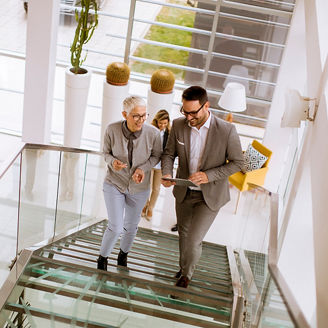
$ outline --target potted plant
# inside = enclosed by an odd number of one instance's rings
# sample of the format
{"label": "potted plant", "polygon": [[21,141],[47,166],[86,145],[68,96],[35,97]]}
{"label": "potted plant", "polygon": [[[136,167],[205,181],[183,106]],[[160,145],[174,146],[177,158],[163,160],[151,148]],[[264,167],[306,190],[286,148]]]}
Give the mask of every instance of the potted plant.
{"label": "potted plant", "polygon": [[87,53],[83,54],[83,46],[91,39],[98,24],[98,15],[97,11],[98,7],[97,0],[80,0],[80,8],[75,10],[75,17],[77,24],[73,41],[70,48],[71,56],[71,63],[72,67],[67,67],[65,74],[65,113],[64,136],[64,145],[72,147],[80,147],[80,143],[84,121],[85,112],[87,105],[87,100],[91,77],[91,72],[82,67],[82,65],[86,59]]}
{"label": "potted plant", "polygon": [[167,69],[159,69],[154,71],[152,75],[150,83],[150,87],[148,91],[147,100],[147,109],[149,113],[149,123],[151,121],[158,110],[164,109],[170,112],[173,102],[174,95],[173,88],[174,90],[175,76],[171,71]]}
{"label": "potted plant", "polygon": [[[71,54],[71,63],[72,67],[68,67],[65,72],[65,107],[64,130],[64,146],[78,148],[80,147],[82,133],[91,77],[91,71],[81,67],[86,59],[87,53],[83,55],[83,47],[91,38],[98,24],[98,16],[97,11],[98,7],[97,0],[82,0],[79,2],[80,8],[75,10],[75,17],[77,24],[73,41],[70,48]],[[76,178],[76,172],[75,168],[79,158],[78,154],[70,153],[65,153],[63,158],[60,187],[60,201],[70,201],[74,199],[75,184]]]}
{"label": "potted plant", "polygon": [[125,63],[121,62],[114,62],[107,66],[106,71],[106,77],[103,83],[103,98],[102,115],[100,143],[100,148],[102,151],[104,133],[106,129],[108,124],[122,119],[123,104],[123,100],[128,96],[129,92],[129,84],[130,70],[129,66]]}

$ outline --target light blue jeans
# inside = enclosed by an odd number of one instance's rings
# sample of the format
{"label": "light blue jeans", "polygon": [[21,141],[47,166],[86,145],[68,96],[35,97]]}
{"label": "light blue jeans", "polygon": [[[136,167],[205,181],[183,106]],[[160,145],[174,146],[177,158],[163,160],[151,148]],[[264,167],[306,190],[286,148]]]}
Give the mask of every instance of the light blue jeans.
{"label": "light blue jeans", "polygon": [[149,196],[150,190],[145,191],[134,194],[130,194],[127,192],[121,193],[115,186],[105,182],[103,186],[104,197],[107,209],[108,217],[108,225],[104,233],[100,250],[100,255],[106,257],[110,255],[120,235],[122,234],[120,242],[120,247],[123,252],[129,252],[131,248],[138,229],[138,225],[140,221],[142,208],[143,208]]}

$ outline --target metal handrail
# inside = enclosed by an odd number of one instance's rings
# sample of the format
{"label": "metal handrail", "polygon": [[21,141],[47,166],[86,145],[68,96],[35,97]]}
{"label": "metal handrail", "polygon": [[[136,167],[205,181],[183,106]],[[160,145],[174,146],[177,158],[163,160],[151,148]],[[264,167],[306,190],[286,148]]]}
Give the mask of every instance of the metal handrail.
{"label": "metal handrail", "polygon": [[268,255],[268,265],[270,273],[277,287],[286,306],[288,312],[290,316],[296,327],[301,328],[311,328],[307,321],[297,302],[286,281],[278,267],[277,262],[278,264],[278,194],[272,193],[271,198],[270,228],[269,248]]}
{"label": "metal handrail", "polygon": [[8,159],[4,160],[6,161],[0,165],[0,179],[3,177],[8,170],[13,164],[19,156],[23,150],[25,148],[26,144],[21,142],[18,146],[17,145],[11,155],[8,156]]}
{"label": "metal handrail", "polygon": [[231,327],[236,328],[242,327],[242,319],[243,311],[244,297],[241,282],[240,276],[239,274],[235,257],[232,247],[226,246],[227,254],[230,270],[232,283],[233,295],[233,304],[231,316]]}
{"label": "metal handrail", "polygon": [[67,152],[79,153],[83,153],[99,155],[103,155],[103,153],[99,151],[97,151],[86,149],[69,147],[58,145],[42,144],[26,143],[26,149],[36,149],[51,150]]}
{"label": "metal handrail", "polygon": [[92,150],[76,148],[61,146],[57,145],[43,144],[39,144],[27,143],[21,142],[12,153],[12,155],[9,155],[7,160],[3,163],[0,166],[0,179],[2,178],[18,157],[22,152],[25,149],[36,149],[51,150],[67,152],[80,153],[94,154],[99,155],[103,155],[103,153],[101,152]]}

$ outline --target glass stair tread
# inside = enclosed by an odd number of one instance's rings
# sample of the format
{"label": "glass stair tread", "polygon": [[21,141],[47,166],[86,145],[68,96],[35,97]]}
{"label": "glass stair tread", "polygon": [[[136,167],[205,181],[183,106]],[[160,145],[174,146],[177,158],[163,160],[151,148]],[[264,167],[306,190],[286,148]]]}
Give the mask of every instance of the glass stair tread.
{"label": "glass stair tread", "polygon": [[[191,282],[190,286],[194,286],[195,288],[199,288],[203,290],[211,293],[215,293],[219,295],[231,295],[232,291],[231,284],[230,280],[226,279],[225,281],[218,279],[221,277],[213,277],[212,273],[208,278],[206,275],[200,276],[195,273],[195,276]],[[174,277],[176,271],[162,272],[166,268],[153,267],[149,266],[147,267],[139,265],[140,261],[133,264],[133,262],[129,260],[128,269],[129,272],[138,274],[142,276],[146,279],[150,279],[164,283],[169,284],[174,284],[176,280]],[[96,268],[96,257],[82,260],[78,258],[75,262],[73,255],[67,255],[71,263],[80,264],[92,268]],[[64,253],[60,252],[55,256],[51,257],[53,260],[58,259],[62,261],[67,261]],[[113,268],[117,268],[116,264],[109,262],[108,266]],[[126,269],[121,269],[122,273]],[[89,261],[89,264],[84,262]]]}
{"label": "glass stair tread", "polygon": [[[73,322],[81,326],[104,327],[103,315],[98,316],[91,312],[97,313],[103,311],[114,316],[119,312],[128,321],[140,320],[140,327],[145,327],[142,322],[152,321],[154,326],[165,321],[164,327],[230,327],[233,292],[227,251],[224,246],[204,243],[202,255],[193,277],[187,289],[175,287],[179,256],[177,236],[146,229],[139,229],[133,247],[129,253],[128,268],[117,267],[116,261],[119,250],[118,242],[109,258],[107,272],[95,269],[103,232],[108,222],[104,221],[45,246],[35,252],[16,285],[16,293],[24,289],[24,297],[37,298],[39,302],[32,302],[29,310],[17,299],[8,298],[6,309],[19,313],[28,311],[39,320],[55,320],[69,325]],[[118,327],[114,321],[106,323],[105,327]],[[79,312],[79,306],[88,310],[83,314]]]}
{"label": "glass stair tread", "polygon": [[[77,302],[79,307],[82,303],[106,306],[106,308],[113,308],[145,314],[164,319],[178,321],[188,324],[195,324],[200,327],[229,327],[231,299],[221,300],[208,294],[194,292],[191,288],[186,291],[174,286],[168,287],[161,284],[131,277],[123,277],[118,273],[103,273],[96,270],[87,270],[80,266],[74,266],[34,256],[19,280],[16,288],[25,288],[25,295],[33,291],[39,293],[38,298],[44,300],[38,302],[39,311],[57,314],[58,308],[55,312],[52,307],[55,303],[69,304],[68,298],[72,303],[72,309]],[[11,299],[7,304],[7,308],[14,305]],[[79,314],[79,320],[83,321],[87,319]],[[66,313],[59,313],[60,317]]]}

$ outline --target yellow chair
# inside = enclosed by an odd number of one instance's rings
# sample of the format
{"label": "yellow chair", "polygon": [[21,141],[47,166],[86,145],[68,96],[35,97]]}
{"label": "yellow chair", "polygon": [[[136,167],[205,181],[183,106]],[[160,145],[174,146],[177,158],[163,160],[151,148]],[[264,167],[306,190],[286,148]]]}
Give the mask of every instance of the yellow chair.
{"label": "yellow chair", "polygon": [[267,157],[268,157],[266,161],[260,169],[258,169],[244,173],[238,172],[234,174],[229,177],[229,182],[237,188],[239,189],[239,193],[235,210],[234,214],[236,214],[240,198],[241,192],[252,189],[248,183],[255,184],[261,186],[264,184],[266,174],[268,170],[268,164],[272,155],[272,151],[267,148],[260,143],[256,140],[253,140],[252,145],[259,152]]}

